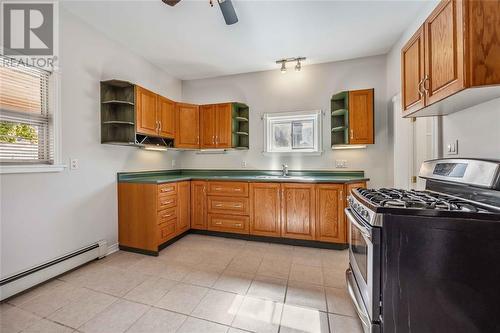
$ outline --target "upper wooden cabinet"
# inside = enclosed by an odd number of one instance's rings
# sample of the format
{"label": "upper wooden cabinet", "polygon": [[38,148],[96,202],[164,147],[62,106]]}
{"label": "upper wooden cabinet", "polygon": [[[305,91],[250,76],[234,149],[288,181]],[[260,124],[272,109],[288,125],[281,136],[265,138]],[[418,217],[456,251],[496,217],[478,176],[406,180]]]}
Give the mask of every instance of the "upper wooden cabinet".
{"label": "upper wooden cabinet", "polygon": [[252,183],[250,186],[250,234],[264,236],[280,237],[281,233],[281,214],[280,210],[281,206],[280,185],[279,183]]}
{"label": "upper wooden cabinet", "polygon": [[200,146],[199,124],[200,120],[199,113],[199,106],[191,104],[183,103],[176,103],[176,132],[175,147],[182,148],[199,148]]}
{"label": "upper wooden cabinet", "polygon": [[500,84],[500,5],[500,1],[442,0],[414,36],[404,46],[401,53],[402,107],[404,116],[427,116],[448,114],[500,96],[499,89],[491,87],[479,89],[467,89]]}
{"label": "upper wooden cabinet", "polygon": [[216,148],[217,116],[216,108],[215,105],[201,105],[200,108],[200,148]]}
{"label": "upper wooden cabinet", "polygon": [[218,104],[204,105],[200,106],[200,126],[201,148],[230,148],[233,146],[232,141],[232,126],[233,120],[232,113],[233,103],[224,103]]}
{"label": "upper wooden cabinet", "polygon": [[162,96],[158,96],[157,118],[158,120],[158,128],[160,136],[164,137],[175,138],[175,125],[176,121],[175,116],[175,102],[172,101]]}
{"label": "upper wooden cabinet", "polygon": [[364,90],[343,91],[332,96],[331,103],[331,140],[332,148],[339,145],[358,144],[374,144],[374,89],[366,89]]}
{"label": "upper wooden cabinet", "polygon": [[148,90],[138,86],[136,86],[136,129],[137,133],[148,135],[158,135],[157,108],[158,95]]}
{"label": "upper wooden cabinet", "polygon": [[281,205],[282,209],[282,237],[299,239],[314,240],[315,238],[315,217],[316,213],[315,206],[315,185],[309,184],[281,183],[282,195]]}

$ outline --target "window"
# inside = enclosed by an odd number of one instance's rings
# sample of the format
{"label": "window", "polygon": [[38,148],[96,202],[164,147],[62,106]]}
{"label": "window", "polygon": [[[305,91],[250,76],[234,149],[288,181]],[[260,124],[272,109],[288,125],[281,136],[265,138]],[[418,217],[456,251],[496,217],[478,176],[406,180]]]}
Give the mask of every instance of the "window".
{"label": "window", "polygon": [[306,153],[315,153],[320,152],[321,147],[320,143],[321,133],[321,111],[307,111],[309,112],[287,113],[270,113],[264,115],[265,127],[265,152]]}
{"label": "window", "polygon": [[2,167],[11,166],[50,165],[54,164],[54,121],[51,106],[55,104],[50,102],[49,92],[51,72],[20,63],[4,56],[0,55],[0,163]]}

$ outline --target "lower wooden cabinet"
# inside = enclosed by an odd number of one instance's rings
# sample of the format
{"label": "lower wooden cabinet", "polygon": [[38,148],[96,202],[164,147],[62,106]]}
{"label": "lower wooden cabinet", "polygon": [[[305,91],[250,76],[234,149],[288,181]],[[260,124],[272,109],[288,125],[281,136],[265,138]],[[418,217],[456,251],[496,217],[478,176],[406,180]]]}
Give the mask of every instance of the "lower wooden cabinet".
{"label": "lower wooden cabinet", "polygon": [[287,238],[314,240],[315,238],[315,217],[316,213],[315,208],[315,184],[305,184],[285,183],[281,185],[282,197],[281,201],[282,215],[282,231],[281,236]]}
{"label": "lower wooden cabinet", "polygon": [[281,194],[280,196],[281,186],[279,183],[252,183],[250,186],[250,234],[254,235],[280,237],[281,235]]}
{"label": "lower wooden cabinet", "polygon": [[318,184],[316,192],[316,240],[320,241],[340,243],[346,243],[346,226],[344,222],[344,184]]}
{"label": "lower wooden cabinet", "polygon": [[208,230],[225,232],[236,233],[249,234],[249,217],[247,216],[230,215],[222,214],[216,214],[208,213],[208,224],[207,226]]}
{"label": "lower wooden cabinet", "polygon": [[177,193],[178,200],[178,204],[177,208],[178,208],[176,229],[176,233],[182,233],[190,229],[191,225],[191,185],[189,181],[185,181],[187,182],[182,182],[178,183],[178,195]]}
{"label": "lower wooden cabinet", "polygon": [[207,181],[191,181],[191,229],[207,230]]}

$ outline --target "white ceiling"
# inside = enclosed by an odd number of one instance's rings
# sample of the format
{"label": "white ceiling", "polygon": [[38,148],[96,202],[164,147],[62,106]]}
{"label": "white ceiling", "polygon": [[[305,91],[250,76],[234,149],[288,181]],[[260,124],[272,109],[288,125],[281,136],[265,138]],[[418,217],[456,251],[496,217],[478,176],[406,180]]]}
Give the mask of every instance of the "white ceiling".
{"label": "white ceiling", "polygon": [[305,65],[377,55],[386,53],[415,18],[417,12],[426,6],[426,1],[281,1],[232,0],[240,21],[231,27],[225,24],[217,4],[212,9],[206,0],[183,0],[173,8],[164,4],[160,0],[122,1],[64,1],[62,6],[111,38],[121,43],[163,69],[170,74],[183,80],[219,76],[278,68],[274,60],[286,57],[307,56]]}

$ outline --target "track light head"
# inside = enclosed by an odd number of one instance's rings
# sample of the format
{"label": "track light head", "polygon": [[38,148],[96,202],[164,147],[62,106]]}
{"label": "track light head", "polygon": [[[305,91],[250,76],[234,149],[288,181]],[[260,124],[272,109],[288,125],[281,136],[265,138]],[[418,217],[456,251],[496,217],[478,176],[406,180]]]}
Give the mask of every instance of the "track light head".
{"label": "track light head", "polygon": [[286,68],[286,61],[282,61],[281,64],[281,73],[284,73],[282,74],[286,73],[287,69]]}
{"label": "track light head", "polygon": [[301,64],[300,59],[297,59],[297,63],[295,67],[295,71],[299,72],[301,69]]}

